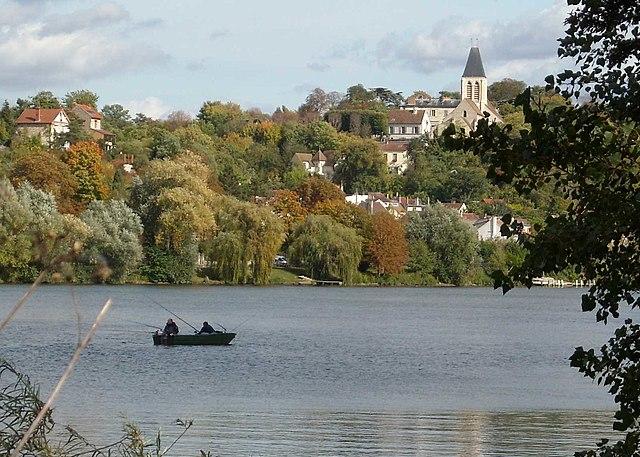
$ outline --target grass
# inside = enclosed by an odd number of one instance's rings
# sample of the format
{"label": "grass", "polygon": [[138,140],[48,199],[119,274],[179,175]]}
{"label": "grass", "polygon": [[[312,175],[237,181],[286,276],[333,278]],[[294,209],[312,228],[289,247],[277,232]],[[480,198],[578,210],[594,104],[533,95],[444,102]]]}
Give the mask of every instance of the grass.
{"label": "grass", "polygon": [[293,272],[286,269],[273,267],[271,275],[270,284],[279,285],[287,285],[298,284],[300,280],[299,279],[297,274]]}

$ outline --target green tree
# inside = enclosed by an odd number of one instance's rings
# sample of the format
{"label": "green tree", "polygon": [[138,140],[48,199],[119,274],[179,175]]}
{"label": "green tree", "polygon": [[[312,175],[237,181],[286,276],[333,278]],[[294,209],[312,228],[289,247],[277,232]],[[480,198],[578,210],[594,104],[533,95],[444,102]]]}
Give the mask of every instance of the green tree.
{"label": "green tree", "polygon": [[117,104],[105,105],[102,109],[104,128],[121,130],[131,124],[132,120],[128,110],[125,109],[122,105]]}
{"label": "green tree", "polygon": [[[521,193],[527,195],[544,183],[551,183],[570,203],[562,212],[548,217],[534,239],[521,236],[528,251],[521,266],[505,274],[495,273],[496,285],[507,291],[518,281],[531,286],[534,277],[574,268],[594,284],[582,297],[582,311],[595,313],[596,320],[605,323],[620,316],[620,307],[628,303],[633,309],[640,305],[637,294],[640,289],[640,227],[637,215],[640,209],[638,152],[640,87],[637,76],[640,71],[640,4],[636,1],[572,0],[565,36],[560,40],[559,56],[575,59],[577,68],[547,78],[547,82],[570,101],[586,94],[592,101],[586,104],[545,107],[537,104],[531,90],[526,90],[516,101],[531,129],[514,133],[511,126],[495,126],[482,121],[467,145],[476,149],[490,165],[489,176],[497,182],[511,183]],[[577,347],[571,358],[571,365],[609,390],[618,406],[612,428],[622,433],[616,441],[602,440],[595,449],[576,453],[575,456],[631,456],[639,453],[640,421],[640,351],[637,342],[640,337],[640,326],[628,318],[600,350]],[[504,234],[521,235],[521,228],[509,216],[505,216]]]}
{"label": "green tree", "polygon": [[292,263],[303,268],[312,277],[318,279],[340,279],[346,284],[352,284],[362,255],[362,241],[355,231],[336,222],[328,216],[319,216],[311,215],[301,224],[297,227],[291,237],[292,241],[288,250],[288,256]]}
{"label": "green tree", "polygon": [[505,78],[500,81],[497,81],[488,86],[487,90],[489,99],[494,102],[500,102],[513,101],[519,94],[523,92],[527,85],[524,81],[517,80],[509,78]]}
{"label": "green tree", "polygon": [[435,259],[433,273],[440,282],[457,285],[465,284],[467,275],[469,274],[477,260],[477,242],[476,237],[471,228],[460,218],[458,214],[439,205],[427,207],[421,212],[410,212],[406,228],[407,237],[410,242],[424,242],[428,248],[428,252],[432,253]]}
{"label": "green tree", "polygon": [[81,216],[81,220],[90,228],[91,234],[86,243],[85,250],[81,258],[81,262],[93,270],[94,278],[101,282],[119,283],[129,279],[137,269],[142,259],[142,246],[140,240],[143,231],[140,219],[123,201],[111,200],[109,201],[97,201],[91,202]]}
{"label": "green tree", "polygon": [[48,91],[42,91],[31,97],[29,103],[31,107],[36,108],[61,108],[62,106],[59,100],[52,92]]}
{"label": "green tree", "polygon": [[218,233],[212,240],[205,252],[213,264],[213,270],[218,278],[231,283],[240,283],[267,284],[270,278],[273,260],[283,242],[285,234],[285,225],[268,207],[261,207],[227,197],[220,202],[216,218],[219,229]]}
{"label": "green tree", "polygon": [[64,100],[64,107],[71,109],[76,104],[83,104],[91,107],[97,110],[97,105],[99,98],[99,96],[93,92],[88,90],[77,90],[69,92],[65,95]]}
{"label": "green tree", "polygon": [[157,128],[153,130],[152,139],[150,146],[150,159],[161,159],[174,157],[176,155],[180,152],[180,141],[174,134],[162,128]]}
{"label": "green tree", "polygon": [[210,126],[215,134],[219,136],[223,136],[232,132],[241,132],[249,121],[249,116],[243,111],[239,105],[230,102],[225,104],[219,101],[207,101],[202,106],[197,117],[201,121]]}
{"label": "green tree", "polygon": [[388,170],[385,159],[380,151],[378,142],[368,139],[363,139],[351,136],[344,136],[339,147],[340,159],[335,167],[334,180],[342,184],[346,193],[350,194],[356,191],[382,191],[386,190],[387,182],[389,177]]}

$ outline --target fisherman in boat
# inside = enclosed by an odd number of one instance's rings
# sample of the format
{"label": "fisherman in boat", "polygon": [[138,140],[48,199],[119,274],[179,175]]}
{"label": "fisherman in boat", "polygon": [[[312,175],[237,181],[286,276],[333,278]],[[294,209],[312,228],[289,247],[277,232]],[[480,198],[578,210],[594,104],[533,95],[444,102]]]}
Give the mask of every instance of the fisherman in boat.
{"label": "fisherman in boat", "polygon": [[200,334],[208,334],[219,333],[206,321],[204,322],[203,322],[201,330],[197,333]]}
{"label": "fisherman in boat", "polygon": [[179,333],[179,329],[177,325],[172,319],[168,319],[163,331],[163,334],[168,335],[174,334],[178,334]]}

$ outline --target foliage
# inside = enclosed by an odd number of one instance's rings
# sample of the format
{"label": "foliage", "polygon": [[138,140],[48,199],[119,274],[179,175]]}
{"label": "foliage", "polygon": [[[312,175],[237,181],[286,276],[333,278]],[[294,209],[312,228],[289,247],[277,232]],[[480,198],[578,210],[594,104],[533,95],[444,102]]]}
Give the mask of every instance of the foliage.
{"label": "foliage", "polygon": [[150,147],[150,158],[155,159],[159,159],[172,158],[180,152],[180,142],[176,136],[170,132],[160,128],[158,128],[153,131]]}
{"label": "foliage", "polygon": [[218,101],[207,101],[202,105],[197,118],[210,127],[216,135],[221,136],[234,132],[241,132],[249,120],[249,116],[243,112],[239,105],[232,103],[228,103],[224,104]]}
{"label": "foliage", "polygon": [[73,213],[77,212],[77,205],[74,199],[77,189],[77,180],[66,163],[59,159],[57,155],[50,151],[41,150],[24,155],[15,161],[11,174],[11,180],[14,185],[17,186],[24,182],[29,182],[37,188],[51,193],[57,201],[59,210],[64,213]]}
{"label": "foliage", "polygon": [[98,95],[91,91],[87,90],[76,90],[70,92],[65,95],[64,100],[64,106],[67,108],[72,108],[76,104],[83,104],[91,107],[97,110],[97,104],[99,99]]}
{"label": "foliage", "polygon": [[194,243],[183,247],[178,251],[170,250],[153,245],[148,245],[144,246],[144,263],[141,267],[141,273],[150,281],[156,283],[181,284],[191,284],[195,275],[197,255],[197,248]]}
{"label": "foliage", "polygon": [[311,211],[317,204],[324,201],[335,200],[344,201],[345,195],[338,186],[335,185],[321,177],[315,176],[309,176],[295,188],[296,193],[300,196],[300,201],[303,207]]}
{"label": "foliage", "polygon": [[336,165],[335,170],[334,180],[341,183],[348,194],[354,193],[357,191],[381,191],[386,190],[388,175],[388,170],[385,159],[380,152],[379,145],[373,140],[347,136],[343,138],[339,149],[340,159]]}
{"label": "foliage", "polygon": [[387,212],[374,214],[373,217],[373,231],[371,239],[367,247],[372,264],[378,274],[396,274],[402,271],[408,259],[408,248],[403,225]]}
{"label": "foliage", "polygon": [[70,147],[66,152],[64,159],[68,165],[77,182],[76,200],[83,202],[102,199],[106,197],[108,193],[108,188],[106,183],[109,167],[102,162],[102,151],[96,142],[78,142]]}
{"label": "foliage", "polygon": [[298,194],[289,190],[279,190],[273,193],[275,194],[269,199],[268,204],[272,207],[274,212],[282,219],[287,230],[297,223],[302,221],[306,216],[307,210],[303,208],[300,202],[300,198]]}
{"label": "foliage", "polygon": [[502,102],[515,100],[515,98],[527,87],[526,82],[509,78],[505,78],[500,81],[497,81],[488,86],[487,91],[489,100],[496,102]]}
{"label": "foliage", "polygon": [[292,236],[292,242],[289,247],[288,252],[289,259],[295,265],[302,267],[312,277],[316,279],[340,279],[346,284],[352,283],[362,255],[362,243],[361,239],[354,230],[334,221],[330,217],[321,215],[310,215],[304,222],[297,227]]}
{"label": "foliage", "polygon": [[42,91],[31,97],[29,103],[32,108],[41,108],[45,109],[56,108],[61,108],[62,106],[59,100],[52,92],[48,91]]}
{"label": "foliage", "polygon": [[81,259],[82,263],[92,268],[96,279],[101,282],[112,282],[117,283],[125,281],[135,272],[142,259],[142,246],[139,240],[143,230],[140,219],[123,201],[111,200],[109,201],[97,201],[91,202],[81,216],[81,220],[87,224],[91,231],[91,235],[86,242],[86,247]]}
{"label": "foliage", "polygon": [[[181,428],[181,433],[168,445],[163,445],[162,436],[159,432],[152,441],[146,439],[135,424],[127,423],[123,428],[123,434],[117,441],[105,446],[93,445],[70,426],[66,426],[64,431],[59,430],[53,418],[53,410],[48,410],[43,419],[33,432],[19,455],[24,457],[37,455],[42,456],[73,457],[81,456],[146,457],[160,457],[166,454],[190,428],[194,422],[187,420],[177,420],[175,424]],[[10,456],[45,404],[40,398],[38,388],[31,383],[29,377],[17,371],[15,367],[4,359],[0,359],[0,454]],[[200,451],[202,456],[209,456],[205,452]]]}
{"label": "foliage", "polygon": [[[637,1],[571,0],[572,8],[568,17],[566,35],[560,41],[559,56],[576,59],[578,68],[547,79],[563,96],[577,98],[586,92],[591,103],[579,105],[542,106],[536,103],[531,90],[526,90],[515,100],[531,129],[514,132],[511,126],[499,126],[481,122],[466,147],[475,147],[489,165],[489,176],[497,182],[511,183],[520,193],[527,195],[545,183],[551,184],[570,204],[557,214],[548,216],[535,238],[521,237],[528,251],[521,266],[505,274],[495,273],[495,283],[506,292],[518,281],[530,286],[534,277],[573,268],[595,283],[582,298],[582,311],[595,313],[596,320],[606,323],[612,318],[619,317],[621,304],[627,304],[634,308],[640,305],[637,293],[640,289],[640,227],[637,215],[640,210],[640,170],[638,164],[638,95],[640,6]],[[577,347],[570,363],[586,376],[608,386],[618,406],[614,428],[624,434],[618,442],[601,441],[595,449],[577,453],[583,456],[629,456],[638,454],[640,430],[640,386],[637,369],[637,325],[628,319],[596,356],[596,350]],[[505,234],[521,235],[521,228],[506,214],[503,227]]]}
{"label": "foliage", "polygon": [[[423,242],[429,250],[424,252],[429,256],[432,252],[435,263],[433,273],[440,282],[457,285],[464,284],[467,276],[477,259],[477,244],[476,237],[469,226],[454,212],[447,209],[440,205],[428,206],[421,212],[410,212],[406,228],[407,237],[410,242]],[[421,260],[413,258],[412,263],[416,264]]]}
{"label": "foliage", "polygon": [[211,241],[206,249],[207,256],[212,263],[212,267],[218,278],[231,283],[242,283],[267,284],[270,278],[273,260],[284,240],[284,224],[267,207],[259,207],[230,198],[224,198],[221,202],[216,216],[219,232]]}

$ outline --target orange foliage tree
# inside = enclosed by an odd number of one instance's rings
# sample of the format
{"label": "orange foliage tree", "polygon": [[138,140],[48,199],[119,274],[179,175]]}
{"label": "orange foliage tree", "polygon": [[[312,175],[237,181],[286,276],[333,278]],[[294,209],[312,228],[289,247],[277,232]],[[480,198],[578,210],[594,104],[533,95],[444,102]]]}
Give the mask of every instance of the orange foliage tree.
{"label": "orange foliage tree", "polygon": [[336,200],[344,201],[345,195],[340,189],[339,187],[323,178],[315,176],[311,176],[300,183],[295,190],[300,197],[302,206],[311,211],[318,203],[325,201]]}
{"label": "orange foliage tree", "polygon": [[272,207],[274,212],[280,217],[285,224],[286,228],[288,229],[305,218],[307,214],[307,210],[301,205],[299,195],[295,192],[288,190],[276,190],[267,203]]}
{"label": "orange foliage tree", "polygon": [[403,225],[392,216],[384,211],[373,216],[373,230],[371,239],[368,246],[369,257],[373,266],[376,270],[378,274],[395,274],[401,272],[408,260],[408,246]]}
{"label": "orange foliage tree", "polygon": [[26,181],[30,182],[34,187],[51,193],[56,199],[58,210],[62,213],[76,213],[79,209],[74,199],[78,187],[77,182],[68,165],[59,159],[54,153],[47,151],[38,151],[20,157],[16,162],[11,174],[11,180],[15,187]]}
{"label": "orange foliage tree", "polygon": [[105,198],[108,194],[107,177],[111,167],[102,161],[102,151],[97,143],[88,141],[86,142],[78,142],[72,145],[67,152],[65,159],[77,181],[78,185],[76,195],[76,199],[81,202],[88,202]]}

